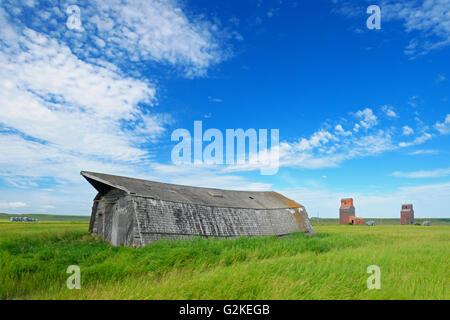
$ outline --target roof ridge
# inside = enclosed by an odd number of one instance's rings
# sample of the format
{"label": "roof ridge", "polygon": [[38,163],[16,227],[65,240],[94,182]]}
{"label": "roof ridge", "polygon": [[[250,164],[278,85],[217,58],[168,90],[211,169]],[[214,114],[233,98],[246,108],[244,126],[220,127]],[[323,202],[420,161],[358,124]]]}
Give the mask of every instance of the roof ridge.
{"label": "roof ridge", "polygon": [[85,171],[81,171],[81,175],[101,194],[105,194],[114,188],[125,192],[130,195],[180,203],[199,204],[218,207],[239,208],[268,209],[293,208],[303,207],[296,202],[275,191],[256,191],[230,190],[214,188],[179,185],[114,175]]}
{"label": "roof ridge", "polygon": [[203,187],[186,185],[156,181],[139,178],[127,177],[129,176],[114,175],[103,173],[94,172],[88,171],[81,171],[80,173],[81,175],[86,177],[86,175],[90,176],[91,175],[103,175],[113,177],[129,179],[138,181],[155,183],[169,186],[182,187],[191,188],[206,189],[210,189],[224,191],[239,192],[260,193],[275,193],[279,194],[278,192],[271,190],[266,191],[246,190],[221,189],[220,188],[210,187]]}

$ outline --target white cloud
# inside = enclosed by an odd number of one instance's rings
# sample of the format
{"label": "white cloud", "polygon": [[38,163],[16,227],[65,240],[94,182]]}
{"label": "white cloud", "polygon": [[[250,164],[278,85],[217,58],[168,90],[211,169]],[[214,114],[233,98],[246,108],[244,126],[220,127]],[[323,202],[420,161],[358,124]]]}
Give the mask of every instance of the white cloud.
{"label": "white cloud", "polygon": [[[393,142],[389,130],[374,129],[369,127],[362,132],[353,134],[351,131],[345,131],[341,124],[335,124],[333,133],[323,127],[314,132],[307,138],[302,138],[292,141],[281,141],[279,147],[271,150],[266,153],[258,153],[256,158],[259,161],[251,161],[251,156],[247,162],[243,164],[231,165],[216,168],[217,172],[227,173],[258,170],[271,164],[279,163],[279,167],[296,167],[314,169],[329,167],[336,167],[342,162],[351,159],[370,156],[397,149],[397,147]],[[370,112],[361,121],[373,122]],[[204,164],[203,167],[208,168],[212,167]]]}
{"label": "white cloud", "polygon": [[417,150],[409,153],[409,155],[430,155],[437,154],[440,152],[437,150],[432,150],[434,149],[425,150],[427,149],[423,150],[423,149],[421,150]]}
{"label": "white cloud", "polygon": [[209,101],[217,103],[222,103],[223,101],[223,100],[219,98],[215,98],[210,96],[208,96]]}
{"label": "white cloud", "polygon": [[446,118],[445,119],[443,123],[437,122],[435,125],[435,127],[441,134],[446,135],[450,134],[450,114],[447,114]]}
{"label": "white cloud", "polygon": [[[138,74],[142,64],[165,65],[174,67],[182,71],[189,77],[204,76],[210,67],[226,59],[231,56],[231,51],[223,46],[223,42],[227,37],[218,20],[210,21],[203,16],[191,13],[183,2],[175,0],[112,0],[108,1],[96,0],[80,0],[75,3],[81,10],[82,31],[68,29],[65,23],[56,23],[56,21],[66,21],[68,17],[66,10],[69,6],[75,4],[70,0],[64,0],[52,2],[37,1],[35,12],[39,14],[24,18],[21,12],[12,10],[22,7],[16,0],[5,0],[3,5],[16,21],[20,21],[27,26],[60,39],[66,43],[78,57],[92,61],[99,59],[111,62],[124,69],[131,69]],[[132,61],[134,65],[124,64]]]}
{"label": "white cloud", "polygon": [[342,125],[339,124],[335,126],[335,134],[340,135],[348,136],[352,135],[352,132],[350,131],[345,131],[342,126]]}
{"label": "white cloud", "polygon": [[[54,148],[53,158],[70,157],[77,155],[81,157],[96,157],[112,161],[126,161],[137,162],[142,160],[150,154],[139,147],[140,143],[154,139],[164,131],[164,120],[157,115],[150,115],[139,106],[143,104],[152,105],[156,91],[151,84],[122,76],[107,68],[88,64],[78,59],[67,47],[44,35],[26,29],[23,34],[18,34],[16,41],[21,46],[20,50],[9,48],[0,51],[0,63],[6,67],[0,70],[0,108],[1,115],[0,124],[7,128],[12,128],[21,137],[17,137],[25,147],[22,151],[29,149],[32,153],[23,155],[30,163],[41,155],[33,153],[28,146],[30,141],[34,141],[33,146],[39,143],[45,148]],[[17,145],[3,144],[5,154],[14,153]],[[11,133],[1,138],[11,140]]]}
{"label": "white cloud", "polygon": [[44,209],[48,210],[55,209],[56,209],[56,207],[52,205],[42,205],[41,208]]}
{"label": "white cloud", "polygon": [[392,173],[392,175],[396,177],[413,178],[438,178],[445,177],[449,175],[450,175],[450,168],[446,169],[442,169],[428,170],[424,170],[412,172],[403,172],[397,171]]}
{"label": "white cloud", "polygon": [[22,208],[27,206],[27,203],[21,202],[8,202],[0,200],[0,208],[5,209],[17,209]]}
{"label": "white cloud", "polygon": [[406,136],[410,135],[414,133],[414,131],[411,127],[407,126],[403,126],[402,129],[402,134]]}
{"label": "white cloud", "polygon": [[390,20],[399,20],[403,22],[406,32],[411,33],[416,30],[421,33],[420,37],[413,37],[405,51],[406,54],[411,56],[428,54],[430,51],[450,45],[450,13],[450,2],[447,0],[426,0],[420,2],[414,1],[404,2],[399,2],[385,1],[382,5],[382,9],[383,19]]}
{"label": "white cloud", "polygon": [[[395,132],[395,128],[384,129],[375,129],[378,123],[378,119],[373,113],[372,109],[368,108],[353,113],[358,119],[358,123],[349,123],[348,125],[353,128],[353,132],[349,131],[345,131],[341,124],[334,125],[334,134],[323,128],[316,131],[309,138],[301,138],[293,142],[289,142],[285,141],[280,144],[280,166],[297,167],[312,169],[331,167],[336,167],[344,161],[352,159],[375,155],[394,150],[411,146],[423,144],[433,138],[432,134],[425,131],[429,128],[422,124],[423,128],[420,130],[421,134],[413,137],[411,141],[396,142]],[[413,136],[414,130],[408,126],[403,126],[402,131],[403,135]],[[331,127],[328,123],[326,126]]]}
{"label": "white cloud", "polygon": [[391,136],[387,131],[380,130],[349,135],[334,135],[322,129],[321,129],[311,135],[310,139],[302,138],[295,142],[284,142],[280,144],[280,165],[313,169],[328,167],[336,167],[343,161],[356,158],[369,156],[396,149]]}
{"label": "white cloud", "polygon": [[427,141],[431,139],[434,136],[426,132],[421,135],[417,137],[412,141],[408,142],[400,142],[398,145],[403,148],[404,147],[408,147],[410,146],[422,144]]}
{"label": "white cloud", "polygon": [[112,47],[110,57],[116,56],[118,51],[124,51],[129,55],[131,60],[145,60],[149,58],[158,62],[167,62],[174,65],[181,65],[186,71],[188,75],[203,75],[211,65],[219,62],[224,59],[224,54],[216,38],[218,26],[198,17],[190,20],[177,2],[169,0],[151,1],[105,1],[95,1],[94,15],[90,17],[93,25],[98,31],[97,36],[106,41],[108,48]]}
{"label": "white cloud", "polygon": [[[60,183],[67,181],[78,184],[81,180],[79,174],[80,170],[85,170],[116,173],[126,173],[130,174],[134,173],[138,170],[139,166],[131,166],[128,162],[114,161],[110,161],[92,156],[69,152],[61,151],[59,147],[49,144],[44,144],[34,141],[27,140],[17,135],[12,135],[0,134],[0,143],[3,147],[3,152],[0,153],[0,176],[13,186],[17,184],[17,176],[19,173],[29,181],[26,185],[35,187],[40,185],[39,180],[44,177],[48,177]],[[26,189],[33,189],[29,187]]]}
{"label": "white cloud", "polygon": [[360,110],[355,113],[356,116],[362,119],[359,124],[366,129],[368,129],[378,124],[378,122],[377,118],[373,113],[372,109],[368,108],[363,109],[365,110]]}
{"label": "white cloud", "polygon": [[435,83],[439,83],[442,82],[446,80],[446,76],[442,74],[438,74],[438,75],[435,81],[437,82]]}
{"label": "white cloud", "polygon": [[[148,79],[132,77],[122,72],[114,57],[121,61],[148,60],[180,66],[190,75],[204,73],[209,66],[220,60],[219,45],[211,30],[218,30],[217,22],[211,23],[200,17],[188,17],[179,7],[175,1],[146,1],[80,2],[84,32],[69,31],[63,23],[55,29],[46,21],[56,16],[64,21],[67,17],[63,9],[67,7],[64,1],[50,8],[46,8],[49,3],[39,5],[35,12],[40,14],[21,21],[21,3],[5,1],[0,9],[0,38],[4,45],[0,49],[0,92],[0,139],[3,149],[0,155],[0,173],[5,181],[14,186],[23,188],[37,187],[36,180],[43,176],[59,180],[79,181],[78,170],[83,169],[131,173],[139,170],[126,168],[144,166],[152,158],[152,150],[147,146],[164,133],[166,124],[171,121],[168,115],[153,113],[152,106],[156,104],[156,86]],[[96,51],[97,46],[106,47],[100,53]],[[15,175],[20,172],[23,182]],[[85,37],[94,37],[92,43]]]}
{"label": "white cloud", "polygon": [[39,186],[38,185],[38,184],[31,179],[29,178],[17,176],[13,177],[5,177],[2,179],[10,185],[17,188],[26,189],[27,189]]}
{"label": "white cloud", "polygon": [[[387,28],[386,22],[393,21],[401,21],[405,30],[406,37],[410,36],[408,43],[405,47],[404,53],[412,58],[422,55],[426,55],[431,51],[450,45],[450,14],[450,2],[446,0],[399,1],[385,0],[380,3],[382,18],[385,28]],[[334,1],[338,7],[334,11],[351,18],[359,17],[363,16],[368,5],[373,3],[367,0],[363,3],[356,1],[351,1],[343,0],[341,1]]]}
{"label": "white cloud", "polygon": [[338,139],[332,134],[327,131],[323,130],[319,130],[312,135],[309,140],[302,139],[300,146],[301,148],[303,142],[307,142],[305,144],[305,149],[310,149],[318,147],[322,145],[322,144],[326,144],[330,141]]}
{"label": "white cloud", "polygon": [[388,105],[386,105],[382,107],[382,111],[390,118],[397,118],[399,117],[396,112],[395,112],[393,107]]}
{"label": "white cloud", "polygon": [[418,102],[417,102],[419,98],[418,96],[412,96],[411,98],[410,96],[408,103],[411,107],[416,108],[418,106]]}

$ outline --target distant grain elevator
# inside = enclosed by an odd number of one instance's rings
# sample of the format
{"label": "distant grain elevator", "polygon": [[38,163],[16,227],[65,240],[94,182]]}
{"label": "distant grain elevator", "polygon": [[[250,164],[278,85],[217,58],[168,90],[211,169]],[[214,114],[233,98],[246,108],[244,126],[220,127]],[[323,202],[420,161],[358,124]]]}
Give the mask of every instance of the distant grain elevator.
{"label": "distant grain elevator", "polygon": [[346,199],[341,199],[341,206],[339,210],[339,217],[340,224],[346,224],[350,223],[350,219],[351,217],[355,217],[355,208],[353,204],[353,199],[351,198],[344,198]]}
{"label": "distant grain elevator", "polygon": [[340,216],[339,220],[341,225],[342,224],[363,225],[365,223],[363,218],[357,217],[356,218],[355,212],[355,208],[353,204],[353,199],[351,198],[344,198],[346,199],[341,199]]}
{"label": "distant grain elevator", "polygon": [[405,225],[414,224],[414,214],[413,205],[411,204],[404,204],[402,205],[401,214],[401,225]]}

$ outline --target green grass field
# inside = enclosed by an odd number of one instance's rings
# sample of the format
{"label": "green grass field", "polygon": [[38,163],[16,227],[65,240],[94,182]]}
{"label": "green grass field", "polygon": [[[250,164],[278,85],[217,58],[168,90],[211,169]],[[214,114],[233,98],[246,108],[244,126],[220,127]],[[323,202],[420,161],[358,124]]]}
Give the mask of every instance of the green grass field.
{"label": "green grass field", "polygon": [[23,217],[36,218],[40,220],[38,221],[61,221],[72,222],[76,221],[85,222],[89,222],[90,220],[90,216],[79,216],[59,215],[37,214],[12,214],[0,213],[0,221],[4,220],[8,220],[9,221],[11,217]]}
{"label": "green grass field", "polygon": [[[449,299],[450,265],[450,226],[436,224],[431,227],[390,225],[366,226],[315,225],[317,234],[309,237],[299,233],[285,238],[241,238],[233,240],[205,239],[195,239],[188,241],[160,241],[142,248],[113,247],[88,234],[86,222],[61,222],[13,223],[3,220],[0,224],[0,299],[7,299]],[[81,290],[70,290],[66,288],[67,270],[68,265],[78,265],[81,269]],[[369,276],[366,272],[368,265],[378,265],[381,270],[381,290],[367,290],[366,281]]]}

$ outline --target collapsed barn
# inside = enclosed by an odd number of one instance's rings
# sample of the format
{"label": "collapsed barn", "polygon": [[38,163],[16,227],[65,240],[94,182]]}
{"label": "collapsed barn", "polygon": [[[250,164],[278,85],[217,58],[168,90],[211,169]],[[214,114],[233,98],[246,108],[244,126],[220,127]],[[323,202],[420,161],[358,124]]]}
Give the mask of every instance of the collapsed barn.
{"label": "collapsed barn", "polygon": [[177,239],[195,236],[231,238],[245,236],[281,236],[296,232],[315,233],[304,207],[276,192],[259,192],[237,191],[176,185],[118,176],[84,171],[80,173],[98,192],[93,205],[89,231],[100,236],[114,245],[121,245],[139,247],[163,238]]}

